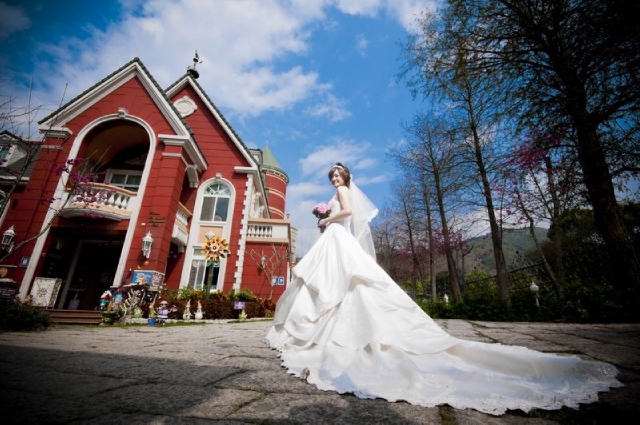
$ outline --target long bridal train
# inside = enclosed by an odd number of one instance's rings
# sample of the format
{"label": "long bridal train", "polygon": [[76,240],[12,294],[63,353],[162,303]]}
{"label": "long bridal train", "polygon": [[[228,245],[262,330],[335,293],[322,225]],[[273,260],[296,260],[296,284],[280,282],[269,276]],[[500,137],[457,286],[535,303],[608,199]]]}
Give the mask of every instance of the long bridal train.
{"label": "long bridal train", "polygon": [[294,277],[278,303],[273,325],[265,339],[271,347],[280,351],[283,366],[296,376],[307,375],[307,380],[321,389],[354,394],[361,398],[381,398],[391,401],[405,400],[410,403],[427,407],[446,404],[459,409],[470,408],[498,416],[511,409],[558,409],[565,405],[577,409],[579,404],[596,401],[599,392],[623,385],[616,379],[617,369],[609,364],[583,360],[576,356],[563,356],[539,352],[522,347],[482,343],[458,339],[445,332],[378,266],[374,259],[363,251],[354,237],[341,224],[331,224],[316,243],[293,270]]}

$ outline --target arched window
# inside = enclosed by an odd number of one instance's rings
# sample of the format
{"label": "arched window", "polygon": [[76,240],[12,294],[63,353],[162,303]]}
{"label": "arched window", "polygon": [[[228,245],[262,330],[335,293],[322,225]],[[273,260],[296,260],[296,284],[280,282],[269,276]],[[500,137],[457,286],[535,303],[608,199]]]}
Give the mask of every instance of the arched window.
{"label": "arched window", "polygon": [[[211,229],[218,235],[225,235],[232,222],[233,206],[232,198],[234,194],[232,187],[221,181],[215,180],[206,185],[198,195],[201,200],[199,211],[194,211],[194,217],[198,218],[195,224],[195,234],[199,234]],[[191,242],[191,266],[187,275],[182,276],[188,282],[186,287],[196,289],[204,289],[208,287],[213,291],[222,287],[222,282],[226,265],[224,260],[214,265],[206,262],[202,247],[203,240],[196,238]]]}
{"label": "arched window", "polygon": [[228,217],[229,205],[231,194],[229,187],[221,183],[213,183],[205,189],[203,201],[200,216],[200,221],[205,222],[226,222]]}

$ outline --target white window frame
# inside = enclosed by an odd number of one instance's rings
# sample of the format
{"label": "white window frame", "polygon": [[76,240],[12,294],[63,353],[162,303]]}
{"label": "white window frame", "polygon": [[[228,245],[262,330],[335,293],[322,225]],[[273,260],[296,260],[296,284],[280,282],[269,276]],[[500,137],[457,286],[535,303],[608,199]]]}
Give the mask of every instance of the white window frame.
{"label": "white window frame", "polygon": [[[202,204],[200,209],[198,212],[198,222],[208,224],[215,223],[227,223],[230,217],[232,197],[233,193],[232,189],[226,184],[222,182],[214,181],[206,186],[203,193],[202,198]],[[225,220],[216,220],[215,215],[216,207],[219,199],[226,199],[228,200],[226,216]],[[202,220],[202,210],[204,206],[204,201],[209,198],[216,198],[212,207],[212,220]],[[210,195],[206,193],[208,189],[214,185],[218,185],[224,187],[227,192],[226,196],[218,194]]]}
{"label": "white window frame", "polygon": [[[112,169],[108,169],[105,178],[105,183],[110,185],[119,187],[133,192],[137,192],[142,183],[142,177],[143,171],[141,170]],[[139,186],[128,185],[124,185],[111,183],[111,180],[114,175],[125,175],[125,182],[127,177],[132,176],[139,176],[141,177]]]}
{"label": "white window frame", "polygon": [[[194,216],[190,230],[189,238],[190,244],[186,251],[187,254],[184,263],[181,278],[181,288],[204,288],[204,279],[205,273],[202,273],[202,277],[199,282],[191,282],[191,272],[195,261],[204,261],[204,255],[201,250],[204,241],[198,241],[200,230],[202,226],[210,226],[214,224],[222,228],[221,236],[230,242],[230,236],[231,226],[234,219],[234,207],[236,192],[232,183],[225,179],[212,179],[203,182],[199,188],[194,208]],[[229,191],[229,206],[227,212],[227,220],[222,222],[218,221],[201,221],[200,218],[205,196],[206,189],[215,184],[220,184],[226,186]],[[229,289],[224,287],[224,280],[228,259],[221,259],[219,266],[219,273],[217,282],[211,286],[211,291]]]}
{"label": "white window frame", "polygon": [[0,145],[0,166],[4,167],[9,165],[9,163],[12,157],[12,155],[15,149],[15,145],[9,144],[2,144],[4,145]]}
{"label": "white window frame", "polygon": [[[187,286],[188,288],[196,290],[204,290],[205,286],[205,278],[207,274],[207,268],[205,257],[204,255],[198,247],[193,247],[193,254],[191,258],[191,269],[198,268],[195,272],[195,279],[192,280],[192,270],[190,270]],[[218,266],[218,277],[214,283],[213,281],[209,291],[215,291],[219,289],[220,276],[222,275],[222,260]],[[214,267],[213,265],[208,267]]]}

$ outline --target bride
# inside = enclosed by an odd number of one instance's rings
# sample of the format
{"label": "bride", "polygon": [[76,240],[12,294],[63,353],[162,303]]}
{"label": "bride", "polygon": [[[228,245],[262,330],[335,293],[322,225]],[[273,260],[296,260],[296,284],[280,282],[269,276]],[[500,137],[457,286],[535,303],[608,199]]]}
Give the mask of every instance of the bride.
{"label": "bride", "polygon": [[578,408],[579,404],[597,401],[598,392],[623,385],[616,379],[617,369],[609,364],[583,360],[575,356],[563,356],[539,352],[522,347],[466,341],[451,336],[436,324],[377,264],[368,223],[378,211],[352,181],[348,167],[338,163],[329,170],[329,178],[337,193],[330,201],[331,215],[317,223],[326,230],[293,270],[293,279],[277,303],[273,325],[266,337],[268,344],[280,352],[283,365],[292,374],[306,379],[320,389],[354,394],[360,398],[381,398],[391,401],[403,400],[413,404],[428,407],[446,404],[458,409],[472,408],[485,413],[499,415],[510,409],[558,409],[564,406]]}

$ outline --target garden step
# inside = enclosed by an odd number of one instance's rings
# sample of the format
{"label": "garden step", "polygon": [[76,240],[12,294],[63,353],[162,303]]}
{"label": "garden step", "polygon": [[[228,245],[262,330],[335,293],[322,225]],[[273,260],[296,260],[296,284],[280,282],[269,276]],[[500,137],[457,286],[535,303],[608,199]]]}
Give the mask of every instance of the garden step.
{"label": "garden step", "polygon": [[101,324],[102,320],[102,316],[100,311],[92,310],[58,310],[54,309],[52,310],[48,310],[52,324],[66,324],[89,325]]}

